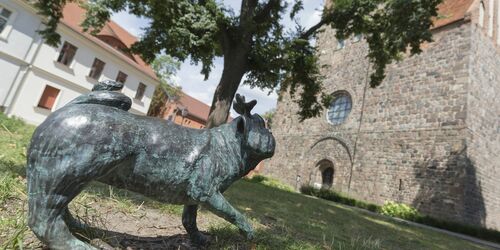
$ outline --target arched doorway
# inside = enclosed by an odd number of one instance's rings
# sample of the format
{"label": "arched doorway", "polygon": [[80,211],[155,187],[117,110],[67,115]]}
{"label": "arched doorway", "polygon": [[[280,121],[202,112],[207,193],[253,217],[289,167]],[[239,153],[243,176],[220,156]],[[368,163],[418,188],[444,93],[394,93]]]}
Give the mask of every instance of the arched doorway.
{"label": "arched doorway", "polygon": [[[337,191],[342,192],[349,192],[349,181],[351,173],[350,170],[352,166],[352,158],[351,151],[348,144],[341,138],[328,136],[320,139],[311,146],[309,150],[304,151],[302,156],[303,162],[302,168],[307,169],[308,177],[305,182],[317,189],[324,188],[333,188]],[[329,176],[333,176],[330,187],[328,187],[330,183],[326,177],[325,185],[323,185],[323,171],[329,167],[333,168],[325,173],[325,177]]]}
{"label": "arched doorway", "polygon": [[334,182],[334,178],[335,174],[334,165],[330,160],[325,159],[317,163],[316,168],[316,177],[314,183],[315,188],[329,189],[333,186]]}
{"label": "arched doorway", "polygon": [[322,171],[322,188],[330,188],[333,184],[333,179],[334,171],[333,167],[328,167]]}

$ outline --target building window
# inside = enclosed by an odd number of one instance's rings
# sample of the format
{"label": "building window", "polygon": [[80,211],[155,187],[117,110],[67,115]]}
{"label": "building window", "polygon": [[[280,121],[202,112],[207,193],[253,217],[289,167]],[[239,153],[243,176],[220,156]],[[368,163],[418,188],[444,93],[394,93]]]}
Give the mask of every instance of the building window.
{"label": "building window", "polygon": [[142,83],[139,83],[139,85],[136,92],[135,99],[140,100],[144,97],[144,94],[146,89],[146,85]]}
{"label": "building window", "polygon": [[64,42],[64,43],[58,58],[57,61],[58,62],[67,66],[69,66],[71,63],[75,55],[78,48],[75,46],[67,42]]}
{"label": "building window", "polygon": [[59,89],[47,85],[44,90],[42,95],[37,106],[45,109],[52,110],[53,107],[56,99],[60,91]]}
{"label": "building window", "polygon": [[335,49],[339,50],[345,48],[345,40],[343,39],[339,39],[337,42],[337,48]]}
{"label": "building window", "polygon": [[494,0],[489,0],[488,19],[488,36],[493,37],[494,27]]}
{"label": "building window", "polygon": [[0,33],[2,33],[5,29],[7,26],[9,20],[13,12],[1,6],[0,7]]}
{"label": "building window", "polygon": [[350,96],[347,92],[343,91],[341,91],[333,94],[333,100],[328,110],[327,115],[327,120],[333,125],[338,125],[344,122],[348,116],[352,108],[352,101]]}
{"label": "building window", "polygon": [[124,84],[126,82],[128,75],[120,71],[119,71],[117,76],[116,78],[116,82],[119,82]]}
{"label": "building window", "polygon": [[90,71],[89,73],[89,77],[94,79],[97,80],[98,80],[102,73],[104,68],[105,64],[104,62],[96,58],[95,58]]}

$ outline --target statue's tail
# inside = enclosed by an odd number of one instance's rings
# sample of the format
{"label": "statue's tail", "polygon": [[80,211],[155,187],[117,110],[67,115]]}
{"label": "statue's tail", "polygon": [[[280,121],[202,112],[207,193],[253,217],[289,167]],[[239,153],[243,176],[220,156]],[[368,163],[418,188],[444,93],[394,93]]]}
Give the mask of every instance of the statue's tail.
{"label": "statue's tail", "polygon": [[102,81],[95,85],[94,86],[92,89],[92,91],[114,91],[121,90],[124,86],[124,84],[120,82],[117,82],[109,80],[104,80],[106,81]]}
{"label": "statue's tail", "polygon": [[132,103],[131,99],[123,94],[118,92],[112,92],[123,89],[123,83],[113,81],[109,80],[99,82],[99,83],[95,85],[90,93],[84,94],[78,97],[68,104],[97,104],[119,108],[123,110],[127,111],[131,108]]}

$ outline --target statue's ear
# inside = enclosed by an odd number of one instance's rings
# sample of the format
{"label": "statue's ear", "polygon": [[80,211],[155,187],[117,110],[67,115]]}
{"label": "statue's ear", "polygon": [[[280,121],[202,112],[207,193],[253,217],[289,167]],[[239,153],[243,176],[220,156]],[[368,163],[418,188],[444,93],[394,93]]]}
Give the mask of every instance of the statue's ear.
{"label": "statue's ear", "polygon": [[245,101],[245,97],[238,94],[236,94],[235,99],[235,100],[233,103],[233,108],[239,115],[250,117],[251,115],[251,111],[255,106],[257,104],[257,100],[253,100],[247,103]]}

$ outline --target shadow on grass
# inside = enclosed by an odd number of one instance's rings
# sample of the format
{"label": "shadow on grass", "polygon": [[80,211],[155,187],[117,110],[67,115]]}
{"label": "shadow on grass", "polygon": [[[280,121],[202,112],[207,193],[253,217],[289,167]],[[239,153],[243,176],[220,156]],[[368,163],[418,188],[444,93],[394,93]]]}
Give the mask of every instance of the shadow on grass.
{"label": "shadow on grass", "polygon": [[168,236],[161,236],[151,237],[139,236],[92,227],[87,232],[79,232],[73,233],[79,238],[85,241],[89,242],[93,245],[102,249],[207,249],[191,244],[187,234],[179,234]]}
{"label": "shadow on grass", "polygon": [[83,191],[101,198],[108,198],[113,200],[119,203],[125,211],[131,209],[135,209],[140,206],[145,205],[151,208],[158,209],[163,212],[166,212],[171,214],[180,215],[182,214],[183,206],[164,203],[155,200],[134,192],[123,189],[116,188],[112,186],[98,182],[93,182]]}
{"label": "shadow on grass", "polygon": [[[213,228],[209,230],[209,233],[203,232],[210,237],[210,242],[208,246],[202,246],[196,245],[191,242],[187,234],[177,234],[169,236],[146,237],[96,228],[92,228],[91,231],[84,233],[74,233],[83,240],[88,241],[95,246],[104,249],[199,249],[255,249],[256,247],[260,249],[326,249],[318,245],[294,239],[292,237],[276,234],[266,229],[260,229],[256,231],[256,239],[252,241],[245,240],[234,227],[226,227]],[[368,249],[366,248],[348,248],[342,247],[342,249]],[[332,249],[332,247],[324,246],[328,249]]]}
{"label": "shadow on grass", "polygon": [[325,200],[318,199],[257,184],[246,181],[241,181],[234,184],[225,194],[229,201],[241,211],[243,211],[266,228],[266,233],[276,235],[285,239],[291,239],[296,243],[309,243],[314,248],[373,249],[482,249],[478,245],[443,234],[399,223],[387,218],[363,212]]}

